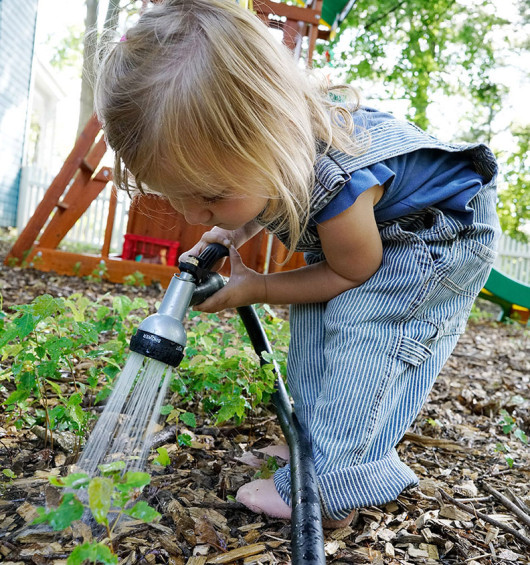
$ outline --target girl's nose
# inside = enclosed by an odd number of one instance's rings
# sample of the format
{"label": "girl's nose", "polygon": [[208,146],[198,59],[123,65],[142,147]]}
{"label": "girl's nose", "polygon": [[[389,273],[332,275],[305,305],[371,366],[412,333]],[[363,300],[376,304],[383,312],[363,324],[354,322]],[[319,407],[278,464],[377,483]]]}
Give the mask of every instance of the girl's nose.
{"label": "girl's nose", "polygon": [[189,224],[196,225],[200,224],[204,225],[208,223],[211,219],[212,215],[210,211],[203,204],[191,201],[184,202],[181,210],[186,220]]}

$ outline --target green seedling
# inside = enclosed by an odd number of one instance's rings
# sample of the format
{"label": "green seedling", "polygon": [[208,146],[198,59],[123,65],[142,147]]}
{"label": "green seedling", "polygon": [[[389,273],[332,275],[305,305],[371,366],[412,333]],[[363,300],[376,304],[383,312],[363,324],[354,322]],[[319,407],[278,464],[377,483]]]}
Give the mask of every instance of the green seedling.
{"label": "green seedling", "polygon": [[[514,438],[525,445],[528,445],[528,438],[526,433],[522,429],[518,427],[516,420],[503,408],[500,412],[501,419],[498,425],[501,425],[503,433],[512,438]],[[509,467],[513,467],[514,461],[513,457],[510,454],[510,447],[500,441],[496,445],[495,451],[505,454],[503,455]]]}
{"label": "green seedling", "polygon": [[[73,522],[82,518],[85,511],[89,511],[94,520],[105,527],[109,544],[94,542],[84,544],[76,548],[68,558],[67,565],[81,565],[86,560],[108,564],[116,564],[118,560],[112,540],[115,527],[123,514],[148,523],[158,520],[162,516],[145,501],[135,502],[144,487],[150,483],[151,478],[148,473],[132,471],[123,473],[126,464],[122,460],[112,463],[98,466],[102,476],[91,478],[83,473],[74,473],[62,478],[52,477],[48,480],[55,487],[69,489],[62,497],[59,506],[54,509],[37,508],[38,516],[33,524],[48,523],[54,531],[60,531],[70,526]],[[82,502],[75,491],[79,492],[81,489],[85,490],[88,502]]]}
{"label": "green seedling", "polygon": [[143,288],[146,286],[145,281],[145,277],[143,273],[139,271],[135,271],[135,272],[131,274],[124,277],[123,281],[125,285],[132,286],[137,286]]}
{"label": "green seedling", "polygon": [[171,462],[166,448],[161,447],[156,449],[159,455],[153,460],[153,463],[164,467],[169,466]]}
{"label": "green seedling", "polygon": [[15,478],[16,478],[16,474],[10,469],[5,468],[5,469],[2,470],[2,475],[8,479],[11,480]]}
{"label": "green seedling", "polygon": [[274,475],[274,474],[279,468],[278,462],[276,458],[270,455],[263,463],[258,471],[254,474],[254,479],[268,479]]}
{"label": "green seedling", "polygon": [[106,264],[104,260],[101,260],[96,267],[92,270],[91,274],[86,277],[86,280],[93,282],[100,282],[108,277],[108,269]]}
{"label": "green seedling", "polygon": [[263,357],[268,363],[261,367],[241,320],[237,317],[223,323],[215,313],[197,320],[198,314],[193,312],[189,315],[195,322],[187,333],[187,353],[171,386],[172,390],[177,393],[183,402],[200,402],[205,413],[215,414],[217,424],[232,419],[240,423],[253,408],[262,403],[267,403],[273,391],[276,378],[272,363],[276,360],[281,367],[285,366],[289,337],[288,323],[274,316],[272,310],[263,308],[258,311],[265,330],[271,342],[274,354],[263,353]]}

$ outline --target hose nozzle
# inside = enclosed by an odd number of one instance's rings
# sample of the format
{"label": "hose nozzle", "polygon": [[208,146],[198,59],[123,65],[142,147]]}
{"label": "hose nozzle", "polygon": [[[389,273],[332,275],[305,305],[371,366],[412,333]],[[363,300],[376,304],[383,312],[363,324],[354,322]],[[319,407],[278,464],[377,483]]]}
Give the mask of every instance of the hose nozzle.
{"label": "hose nozzle", "polygon": [[182,322],[189,306],[200,303],[223,286],[224,282],[221,276],[208,271],[218,259],[228,254],[228,248],[218,244],[210,244],[198,258],[189,257],[186,262],[179,265],[181,271],[180,275],[174,275],[164,296],[158,312],[148,317],[141,322],[136,333],[131,338],[130,347],[132,351],[174,367],[178,366],[182,360],[186,343],[186,333]]}
{"label": "hose nozzle", "polygon": [[157,360],[174,367],[179,365],[184,355],[184,349],[186,342],[186,334],[182,321],[189,305],[195,289],[194,278],[186,272],[179,276],[175,275],[172,279],[163,299],[158,312],[148,317],[141,322],[135,335],[131,338],[130,349],[147,357]]}

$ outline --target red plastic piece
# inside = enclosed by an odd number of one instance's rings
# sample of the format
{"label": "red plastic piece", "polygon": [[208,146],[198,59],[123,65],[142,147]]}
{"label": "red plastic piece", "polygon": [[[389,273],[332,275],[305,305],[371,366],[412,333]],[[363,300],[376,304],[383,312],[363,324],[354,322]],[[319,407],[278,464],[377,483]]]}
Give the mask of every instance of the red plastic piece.
{"label": "red plastic piece", "polygon": [[178,251],[180,246],[180,242],[133,234],[125,234],[122,254],[122,258],[126,260],[132,260],[141,262],[154,263],[175,266],[177,263]]}

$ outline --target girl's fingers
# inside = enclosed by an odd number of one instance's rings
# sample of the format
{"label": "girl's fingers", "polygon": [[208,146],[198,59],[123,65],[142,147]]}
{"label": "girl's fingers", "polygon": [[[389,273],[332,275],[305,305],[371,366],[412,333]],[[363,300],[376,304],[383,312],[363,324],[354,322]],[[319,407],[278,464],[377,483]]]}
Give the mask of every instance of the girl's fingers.
{"label": "girl's fingers", "polygon": [[201,238],[201,240],[197,243],[190,249],[182,253],[179,257],[179,261],[184,261],[187,257],[192,256],[199,256],[202,251],[211,243],[219,243],[227,247],[231,247],[231,242],[229,238],[221,234],[217,234],[214,232],[206,232]]}

